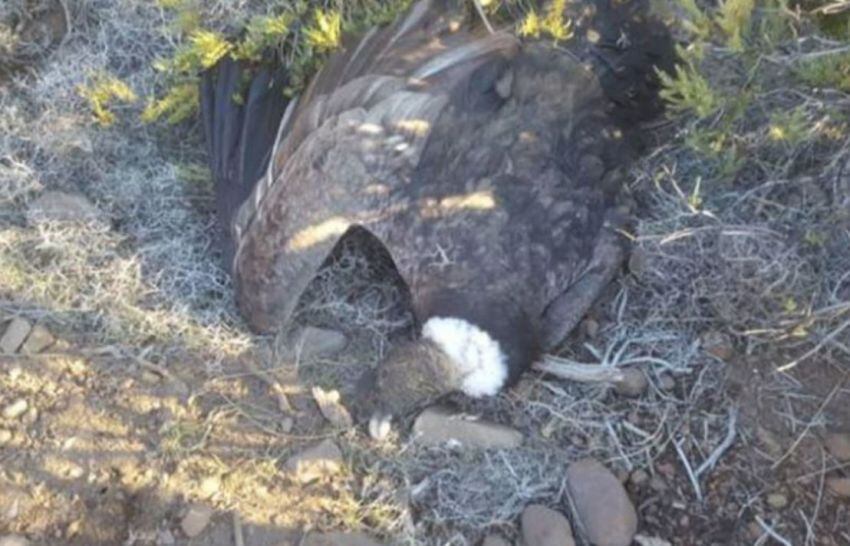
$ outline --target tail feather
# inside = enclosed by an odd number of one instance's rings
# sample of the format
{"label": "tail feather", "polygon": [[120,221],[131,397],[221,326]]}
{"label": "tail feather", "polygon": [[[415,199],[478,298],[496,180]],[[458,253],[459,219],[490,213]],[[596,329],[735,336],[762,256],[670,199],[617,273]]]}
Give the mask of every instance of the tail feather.
{"label": "tail feather", "polygon": [[[214,180],[218,221],[221,233],[225,264],[229,267],[234,253],[234,244],[231,227],[238,209],[251,193],[258,180],[264,175],[270,160],[279,124],[287,104],[282,92],[284,81],[283,74],[276,74],[267,68],[260,68],[253,74],[244,63],[226,58],[204,74],[201,84],[201,113],[208,151],[208,161]],[[247,91],[242,92],[247,82]]]}

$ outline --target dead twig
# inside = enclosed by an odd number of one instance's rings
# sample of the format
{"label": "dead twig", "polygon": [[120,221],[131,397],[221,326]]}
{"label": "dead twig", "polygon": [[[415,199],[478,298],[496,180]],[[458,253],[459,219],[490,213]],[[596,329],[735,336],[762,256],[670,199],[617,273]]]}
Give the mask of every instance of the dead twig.
{"label": "dead twig", "polygon": [[785,546],[792,546],[792,543],[785,538],[776,531],[763,520],[760,516],[756,515],[755,518],[756,521],[759,525],[770,537],[779,542]]}
{"label": "dead twig", "polygon": [[729,412],[729,421],[727,427],[727,433],[722,442],[699,467],[695,472],[696,477],[700,476],[705,472],[712,469],[716,464],[725,451],[729,449],[733,443],[736,435],[736,427],[738,412],[738,408],[731,408]]}
{"label": "dead twig", "polygon": [[697,500],[701,502],[703,497],[699,481],[692,468],[692,466],[686,456],[681,446],[682,440],[678,441],[674,441],[673,444],[680,459],[685,469],[689,479],[694,489]]}
{"label": "dead twig", "polygon": [[792,454],[814,424],[816,420],[821,414],[839,391],[846,380],[847,374],[845,374],[842,378],[833,388],[821,404],[818,409],[806,425],[806,426],[786,452],[771,466],[771,469],[775,469],[788,457]]}
{"label": "dead twig", "polygon": [[625,376],[621,369],[593,364],[583,364],[552,355],[544,355],[544,361],[533,364],[533,369],[567,380],[585,383],[613,383],[625,380]]}
{"label": "dead twig", "polygon": [[495,31],[488,19],[481,3],[481,0],[473,0],[476,10],[479,16],[482,20],[485,26],[490,34],[495,34]]}

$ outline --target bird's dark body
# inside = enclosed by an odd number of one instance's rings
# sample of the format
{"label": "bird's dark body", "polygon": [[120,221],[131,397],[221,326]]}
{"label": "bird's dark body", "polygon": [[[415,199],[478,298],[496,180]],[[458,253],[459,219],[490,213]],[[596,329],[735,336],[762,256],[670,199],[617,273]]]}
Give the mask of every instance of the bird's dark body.
{"label": "bird's dark body", "polygon": [[[341,236],[351,229],[366,229],[385,245],[410,290],[415,313],[422,323],[432,316],[458,317],[477,325],[498,340],[508,358],[510,384],[545,350],[552,349],[568,334],[618,269],[625,252],[617,230],[624,220],[616,204],[624,173],[642,135],[638,124],[659,114],[653,70],[670,68],[673,45],[663,27],[647,18],[644,5],[637,0],[598,0],[589,16],[576,22],[579,33],[592,28],[601,37],[594,44],[578,38],[560,48],[544,42],[522,43],[508,33],[489,35],[454,24],[448,2],[422,0],[392,26],[372,31],[331,58],[295,107],[284,117],[270,170],[227,223],[236,251],[232,265],[240,308],[253,329],[270,332],[286,324],[302,292]],[[226,213],[235,211],[230,185],[245,186],[240,174],[224,170],[212,159]],[[206,107],[207,128],[220,127],[221,108]],[[234,153],[214,137],[213,155]],[[205,104],[219,104],[212,96],[209,85]],[[252,144],[244,139],[235,144],[238,150]],[[255,145],[268,145],[267,135]]]}

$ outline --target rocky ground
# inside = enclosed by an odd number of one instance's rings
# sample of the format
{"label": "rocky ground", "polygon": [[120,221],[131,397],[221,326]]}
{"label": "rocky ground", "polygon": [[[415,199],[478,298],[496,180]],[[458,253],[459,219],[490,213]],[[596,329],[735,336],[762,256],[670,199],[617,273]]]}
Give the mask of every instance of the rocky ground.
{"label": "rocky ground", "polygon": [[[772,85],[756,91],[738,141],[745,159],[731,175],[684,144],[698,126],[680,117],[661,130],[658,146],[635,170],[631,191],[639,213],[629,265],[552,363],[591,364],[628,373],[624,382],[575,383],[535,371],[502,397],[477,402],[455,396],[408,419],[378,443],[353,424],[347,403],[352,383],[410,324],[396,291],[354,248],[342,246],[311,287],[299,310],[297,328],[271,339],[250,336],[233,310],[231,290],[213,249],[210,188],[198,180],[204,158],[197,125],[141,125],[139,103],[113,104],[118,119],[108,128],[96,123],[79,88],[97,74],[114,73],[141,97],[151,94],[156,77],[149,63],[172,47],[166,14],[153,4],[129,0],[88,0],[79,2],[21,1],[0,9],[18,42],[0,42],[0,264],[0,545],[301,545],[442,544],[606,545],[850,544],[850,254],[847,94],[800,84],[775,67],[845,46],[803,36],[763,58]],[[799,110],[808,132],[800,142],[771,141],[770,109]],[[708,55],[719,83],[751,76],[732,66],[728,49],[717,48]],[[245,7],[236,1],[215,3],[215,16],[227,18]]]}

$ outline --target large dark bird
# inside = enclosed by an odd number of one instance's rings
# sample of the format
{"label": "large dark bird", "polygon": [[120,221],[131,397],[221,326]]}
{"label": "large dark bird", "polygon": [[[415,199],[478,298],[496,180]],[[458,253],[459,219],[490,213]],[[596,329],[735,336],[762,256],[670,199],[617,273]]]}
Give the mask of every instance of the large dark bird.
{"label": "large dark bird", "polygon": [[617,231],[625,219],[617,201],[624,169],[640,147],[642,125],[660,113],[655,68],[669,69],[674,56],[667,28],[651,18],[642,0],[599,0],[574,11],[576,38],[558,45],[543,40],[523,42],[510,33],[489,33],[461,24],[448,0],[421,0],[396,22],[349,43],[328,61],[301,98],[284,109],[277,80],[265,71],[254,78],[241,105],[230,99],[242,80],[242,68],[229,60],[205,78],[202,106],[222,223],[228,228],[225,245],[241,311],[254,330],[267,333],[286,325],[301,295],[340,238],[354,230],[365,230],[385,246],[408,287],[419,326],[418,338],[393,348],[370,378],[371,407],[377,417],[401,413],[436,396],[459,390],[473,397],[492,395],[515,382],[542,352],[554,348],[571,331],[615,273],[624,257],[624,243]]}

